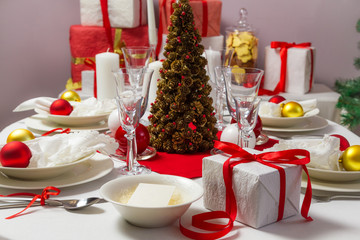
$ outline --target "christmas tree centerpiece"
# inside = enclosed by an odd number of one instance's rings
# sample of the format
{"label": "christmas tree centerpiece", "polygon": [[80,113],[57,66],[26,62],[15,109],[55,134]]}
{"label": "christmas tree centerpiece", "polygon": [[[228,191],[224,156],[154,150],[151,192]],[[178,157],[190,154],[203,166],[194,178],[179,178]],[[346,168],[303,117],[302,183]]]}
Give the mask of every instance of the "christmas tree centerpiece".
{"label": "christmas tree centerpiece", "polygon": [[157,96],[155,100],[151,105],[150,126],[148,127],[150,135],[150,145],[161,151],[172,153],[188,153],[204,151],[213,148],[213,142],[216,138],[217,129],[215,127],[216,119],[214,115],[214,109],[212,106],[213,99],[209,96],[212,87],[208,84],[209,78],[206,74],[205,68],[207,61],[202,55],[204,51],[204,47],[200,44],[201,40],[201,36],[195,26],[192,10],[188,0],[181,0],[173,4],[174,11],[170,18],[171,22],[170,26],[168,27],[169,33],[167,37],[164,54],[165,58],[160,73],[160,78],[157,84]]}

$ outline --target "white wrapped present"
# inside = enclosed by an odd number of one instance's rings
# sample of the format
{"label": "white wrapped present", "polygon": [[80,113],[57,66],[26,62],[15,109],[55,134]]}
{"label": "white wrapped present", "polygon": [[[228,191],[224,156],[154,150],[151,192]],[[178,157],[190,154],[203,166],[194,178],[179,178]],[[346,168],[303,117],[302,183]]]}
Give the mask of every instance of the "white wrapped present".
{"label": "white wrapped present", "polygon": [[[285,87],[284,91],[288,93],[292,93],[303,94],[309,92],[313,79],[314,74],[315,52],[316,52],[314,47],[299,48],[297,47],[292,47],[287,49],[286,76]],[[281,74],[281,65],[280,48],[272,48],[268,45],[265,49],[265,73],[263,87],[264,89],[273,91],[279,82]]]}
{"label": "white wrapped present", "polygon": [[[252,227],[257,228],[264,226],[277,221],[278,217],[279,202],[280,182],[279,172],[275,169],[261,164],[257,162],[241,163],[233,168],[232,187],[235,195],[237,208],[237,215],[236,220]],[[203,198],[205,207],[211,210],[218,211],[224,211],[226,202],[226,190],[223,177],[223,164],[229,158],[223,155],[215,155],[203,158],[203,183],[204,193]],[[285,171],[286,177],[286,192],[283,218],[287,218],[294,215],[298,214],[299,208],[301,185],[301,175],[302,167],[298,165],[281,165]]]}
{"label": "white wrapped present", "polygon": [[[147,21],[147,17],[146,0],[108,0],[108,11],[110,23],[111,27],[118,28],[133,28],[137,27],[141,25],[146,25]],[[88,26],[103,26],[103,18],[101,8],[100,0],[80,0],[81,25]]]}

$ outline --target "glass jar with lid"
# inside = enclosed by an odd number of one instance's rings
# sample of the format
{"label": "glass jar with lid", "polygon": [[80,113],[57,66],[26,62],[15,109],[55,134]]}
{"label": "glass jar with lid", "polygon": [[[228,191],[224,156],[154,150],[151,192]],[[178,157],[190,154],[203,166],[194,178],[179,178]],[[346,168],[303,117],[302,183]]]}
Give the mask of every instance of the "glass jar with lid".
{"label": "glass jar with lid", "polygon": [[240,19],[237,26],[233,26],[226,29],[226,50],[233,49],[233,55],[230,66],[246,67],[250,67],[252,68],[256,67],[256,63],[258,54],[258,39],[255,35],[255,31],[254,30],[247,21],[247,11],[245,8],[241,8],[239,13],[240,15]]}

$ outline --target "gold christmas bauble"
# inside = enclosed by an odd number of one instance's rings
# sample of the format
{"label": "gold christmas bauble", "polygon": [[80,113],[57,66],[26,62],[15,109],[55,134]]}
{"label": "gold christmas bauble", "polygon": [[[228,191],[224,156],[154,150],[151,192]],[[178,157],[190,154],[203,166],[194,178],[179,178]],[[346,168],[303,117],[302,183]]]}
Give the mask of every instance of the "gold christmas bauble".
{"label": "gold christmas bauble", "polygon": [[282,117],[300,117],[304,115],[304,112],[302,107],[299,103],[295,102],[289,102],[287,103],[282,105],[281,113]]}
{"label": "gold christmas bauble", "polygon": [[19,141],[21,142],[31,140],[35,138],[35,137],[32,132],[26,129],[16,129],[9,134],[7,138],[7,143],[15,141]]}
{"label": "gold christmas bauble", "polygon": [[81,100],[80,96],[79,95],[79,94],[74,91],[70,90],[68,90],[64,92],[60,97],[62,99],[69,101],[73,101],[80,102]]}
{"label": "gold christmas bauble", "polygon": [[343,153],[341,159],[340,157],[339,162],[341,162],[345,170],[350,171],[360,171],[360,145],[355,145],[348,147]]}

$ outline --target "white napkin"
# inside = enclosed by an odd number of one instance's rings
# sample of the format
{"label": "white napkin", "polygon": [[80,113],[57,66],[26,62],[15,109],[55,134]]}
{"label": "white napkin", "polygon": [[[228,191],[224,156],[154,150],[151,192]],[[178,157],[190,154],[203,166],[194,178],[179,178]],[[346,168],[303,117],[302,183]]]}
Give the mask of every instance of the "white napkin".
{"label": "white napkin", "polygon": [[[281,117],[281,104],[278,104],[266,101],[262,101],[260,104],[259,109],[259,113],[260,117]],[[314,116],[318,114],[320,110],[316,107],[317,105],[317,100],[315,99],[308,99],[310,100],[298,101],[295,102],[299,103],[302,107],[304,112],[304,116],[306,117],[310,116]],[[286,103],[290,101],[289,99],[288,101],[284,101],[283,103]]]}
{"label": "white napkin", "polygon": [[32,152],[32,156],[28,168],[35,168],[57,166],[77,161],[96,152],[97,150],[107,155],[115,153],[116,149],[118,148],[118,144],[114,139],[107,135],[98,133],[97,131],[81,131],[67,134],[59,134],[51,136],[41,137],[25,142]]}
{"label": "white napkin", "polygon": [[292,149],[304,149],[309,151],[311,160],[307,166],[314,168],[341,171],[338,160],[342,152],[339,150],[340,144],[340,139],[329,135],[325,135],[322,139],[305,139],[281,140],[271,148],[270,148],[265,151],[278,151]]}
{"label": "white napkin", "polygon": [[[80,101],[82,102],[76,102],[72,101],[69,103],[73,106],[73,110],[69,116],[93,116],[107,114],[111,113],[116,107],[116,103],[114,99],[107,99],[99,100],[93,97]],[[17,106],[13,111],[14,112],[26,111],[33,109],[39,114],[48,115],[49,113],[52,102],[56,100],[56,98],[46,97],[37,97],[39,98],[34,98],[26,101]]]}

